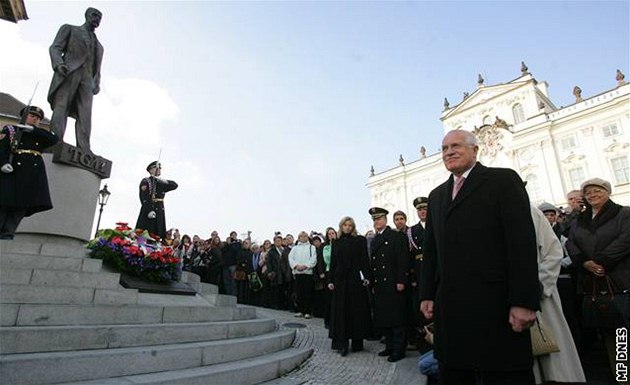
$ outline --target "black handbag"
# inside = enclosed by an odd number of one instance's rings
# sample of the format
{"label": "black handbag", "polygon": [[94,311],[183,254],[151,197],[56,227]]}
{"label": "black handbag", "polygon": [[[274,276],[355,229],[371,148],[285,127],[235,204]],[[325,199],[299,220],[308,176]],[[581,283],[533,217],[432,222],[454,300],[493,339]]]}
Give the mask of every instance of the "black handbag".
{"label": "black handbag", "polygon": [[612,329],[630,326],[630,292],[626,291],[618,292],[614,283],[610,277],[606,276],[602,278],[593,278],[593,284],[592,293],[584,295],[582,309],[583,326],[587,328],[607,328]]}

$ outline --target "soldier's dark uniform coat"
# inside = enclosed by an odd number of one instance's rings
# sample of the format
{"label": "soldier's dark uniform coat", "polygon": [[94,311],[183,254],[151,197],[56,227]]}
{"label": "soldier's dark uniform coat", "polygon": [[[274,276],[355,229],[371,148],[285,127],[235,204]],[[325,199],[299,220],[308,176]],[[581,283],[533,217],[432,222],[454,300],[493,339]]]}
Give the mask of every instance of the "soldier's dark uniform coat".
{"label": "soldier's dark uniform coat", "polygon": [[[411,233],[414,244],[417,246],[417,249],[411,251],[412,257],[412,264],[411,266],[415,280],[415,282],[419,283],[421,278],[422,261],[423,251],[422,246],[424,239],[424,229],[419,221],[417,224],[411,227]],[[419,291],[419,285],[418,288]]]}
{"label": "soldier's dark uniform coat", "polygon": [[[39,212],[49,210],[53,208],[50,196],[46,170],[43,159],[40,155],[25,153],[21,154],[15,153],[12,164],[13,168],[13,173],[0,173],[0,206],[8,208],[25,208],[27,217]],[[21,138],[18,149],[23,150],[32,150],[40,152],[56,143],[59,139],[55,134],[35,126],[32,132],[23,132]],[[6,135],[0,142],[0,166],[7,162],[10,151],[9,126],[3,126],[1,133]]]}
{"label": "soldier's dark uniform coat", "polygon": [[405,235],[393,230],[388,225],[382,234],[376,234],[372,240],[370,261],[372,270],[372,278],[374,297],[374,326],[378,328],[389,328],[407,325],[407,295],[405,291],[399,292],[396,287],[396,283],[403,283],[407,287],[409,283],[409,262],[408,243]]}
{"label": "soldier's dark uniform coat", "polygon": [[[160,236],[164,240],[167,231],[165,221],[164,201],[160,201],[154,202],[153,197],[153,191],[155,191],[155,199],[164,199],[166,192],[174,190],[178,187],[177,183],[171,180],[166,180],[154,177],[147,177],[142,180],[139,187],[139,195],[142,206],[137,221],[136,228],[143,229]],[[156,212],[156,219],[148,219],[148,213],[153,210]]]}

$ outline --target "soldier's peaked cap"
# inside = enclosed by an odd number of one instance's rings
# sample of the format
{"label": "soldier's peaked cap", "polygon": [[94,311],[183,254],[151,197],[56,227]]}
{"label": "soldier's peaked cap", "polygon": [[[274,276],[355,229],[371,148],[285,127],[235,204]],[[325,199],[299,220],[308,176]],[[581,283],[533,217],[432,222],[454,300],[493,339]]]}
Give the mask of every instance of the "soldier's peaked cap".
{"label": "soldier's peaked cap", "polygon": [[158,161],[154,161],[150,163],[146,168],[147,172],[148,171],[152,168],[154,167],[158,167],[158,168],[160,167],[160,163]]}
{"label": "soldier's peaked cap", "polygon": [[[28,106],[28,109],[27,113],[30,114],[37,116],[41,119],[44,119],[44,111],[40,108],[36,106]],[[27,108],[27,107],[25,107],[20,110],[20,116],[23,116]]]}
{"label": "soldier's peaked cap", "polygon": [[413,206],[417,209],[423,208],[428,206],[428,198],[426,197],[418,197],[413,200]]}
{"label": "soldier's peaked cap", "polygon": [[385,216],[390,213],[386,210],[386,209],[378,207],[373,207],[368,210],[368,211],[372,218],[373,219],[377,219],[381,217]]}

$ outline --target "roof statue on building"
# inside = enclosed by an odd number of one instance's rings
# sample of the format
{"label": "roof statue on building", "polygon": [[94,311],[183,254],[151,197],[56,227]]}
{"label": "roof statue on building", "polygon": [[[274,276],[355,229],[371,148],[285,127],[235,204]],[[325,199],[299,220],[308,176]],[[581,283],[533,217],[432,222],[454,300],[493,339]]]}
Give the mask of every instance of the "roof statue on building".
{"label": "roof statue on building", "polygon": [[521,72],[521,76],[523,76],[529,74],[527,65],[526,65],[524,61],[521,61],[521,69],[520,67]]}
{"label": "roof statue on building", "polygon": [[618,69],[616,71],[616,75],[615,79],[616,79],[618,83],[618,87],[621,86],[625,85],[626,83],[624,79],[625,79],[625,75]]}
{"label": "roof statue on building", "polygon": [[404,163],[404,159],[402,155],[403,154],[400,154],[399,161],[400,165],[402,166],[406,165]]}
{"label": "roof statue on building", "polygon": [[450,108],[450,104],[447,98],[445,96],[443,105],[444,107],[444,111],[448,110]]}
{"label": "roof statue on building", "polygon": [[479,88],[480,87],[483,86],[484,80],[484,79],[481,74],[478,74],[477,84]]}
{"label": "roof statue on building", "polygon": [[420,151],[421,158],[426,158],[426,148],[423,146],[421,146]]}
{"label": "roof statue on building", "polygon": [[469,96],[469,92],[464,92],[463,95],[463,100],[467,99]]}
{"label": "roof statue on building", "polygon": [[576,100],[575,102],[577,103],[583,101],[582,96],[582,91],[580,87],[576,85],[573,89],[573,95],[575,96]]}
{"label": "roof statue on building", "polygon": [[375,170],[373,164],[370,169],[370,176],[374,176],[375,174]]}

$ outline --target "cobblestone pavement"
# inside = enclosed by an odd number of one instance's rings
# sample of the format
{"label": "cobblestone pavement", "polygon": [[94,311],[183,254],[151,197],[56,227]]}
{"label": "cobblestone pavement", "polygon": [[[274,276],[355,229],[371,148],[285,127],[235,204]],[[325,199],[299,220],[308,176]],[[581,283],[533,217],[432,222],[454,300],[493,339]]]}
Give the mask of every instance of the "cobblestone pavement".
{"label": "cobblestone pavement", "polygon": [[[270,385],[290,385],[305,384],[314,385],[355,384],[368,385],[412,384],[422,385],[426,384],[426,377],[419,373],[417,366],[417,362],[419,355],[418,351],[407,352],[407,357],[395,363],[389,363],[386,358],[377,356],[378,352],[383,349],[384,345],[377,341],[365,341],[365,350],[357,353],[350,352],[346,357],[342,357],[335,351],[331,350],[331,341],[328,337],[328,331],[324,326],[323,320],[319,318],[306,319],[302,318],[295,318],[292,313],[261,308],[257,308],[258,317],[272,318],[276,320],[279,330],[296,330],[296,336],[293,347],[302,347],[313,348],[313,355],[299,368],[279,379],[266,383]],[[284,325],[288,323],[304,324],[305,328],[295,328]]]}

